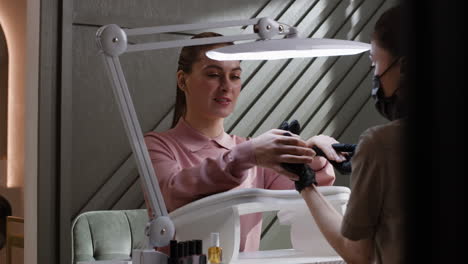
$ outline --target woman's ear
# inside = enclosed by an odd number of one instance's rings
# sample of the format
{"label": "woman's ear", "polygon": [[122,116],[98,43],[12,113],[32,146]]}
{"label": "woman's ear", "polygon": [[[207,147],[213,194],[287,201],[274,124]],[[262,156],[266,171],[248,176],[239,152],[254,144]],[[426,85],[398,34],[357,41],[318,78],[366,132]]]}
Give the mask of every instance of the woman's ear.
{"label": "woman's ear", "polygon": [[183,70],[179,70],[176,75],[177,79],[177,82],[178,88],[185,92],[186,84],[185,72]]}

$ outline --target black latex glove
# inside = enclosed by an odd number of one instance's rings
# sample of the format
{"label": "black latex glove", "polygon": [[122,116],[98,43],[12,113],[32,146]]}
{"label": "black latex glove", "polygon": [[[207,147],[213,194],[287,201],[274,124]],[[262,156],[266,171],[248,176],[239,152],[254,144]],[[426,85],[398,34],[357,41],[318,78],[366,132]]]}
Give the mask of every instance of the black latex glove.
{"label": "black latex glove", "polygon": [[[337,170],[342,174],[346,175],[350,174],[352,170],[351,165],[351,157],[353,156],[355,148],[356,148],[356,144],[332,144],[332,147],[338,152],[345,152],[349,153],[346,156],[346,160],[342,162],[338,162],[330,160],[329,161],[334,167]],[[316,153],[317,156],[322,156],[328,159],[322,150],[316,146],[314,146],[313,149]]]}
{"label": "black latex glove", "polygon": [[[288,171],[293,173],[299,176],[299,180],[295,182],[295,186],[296,190],[300,193],[304,188],[313,184],[317,186],[317,182],[315,176],[315,172],[306,164],[281,163],[281,166]],[[294,120],[289,123],[285,121],[280,125],[279,129],[285,130],[290,132],[294,134],[299,134],[300,130],[300,126],[297,120]],[[293,136],[289,133],[283,134],[287,136]]]}
{"label": "black latex glove", "polygon": [[[326,158],[334,167],[338,171],[342,174],[347,175],[351,173],[352,169],[351,163],[351,159],[354,153],[355,149],[357,145],[355,144],[344,144],[339,143],[331,145],[337,152],[347,152],[346,160],[342,162],[338,162],[329,160],[321,149],[316,146],[313,147],[313,150],[316,152],[317,156],[322,156]],[[280,129],[286,130],[291,132],[295,134],[300,134],[300,126],[297,120],[294,120],[289,123],[285,121],[280,125]],[[299,173],[301,173],[299,168],[292,167],[292,169],[298,170]],[[289,164],[290,166],[295,164]],[[298,175],[300,174],[295,173]],[[300,165],[302,164],[297,164]]]}

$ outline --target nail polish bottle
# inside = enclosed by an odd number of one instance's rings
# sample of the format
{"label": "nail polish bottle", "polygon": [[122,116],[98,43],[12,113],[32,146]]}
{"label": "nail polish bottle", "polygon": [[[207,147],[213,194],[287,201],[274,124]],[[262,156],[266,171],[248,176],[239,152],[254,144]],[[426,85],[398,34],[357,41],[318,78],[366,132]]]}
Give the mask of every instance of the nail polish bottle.
{"label": "nail polish bottle", "polygon": [[210,264],[217,264],[221,263],[222,259],[222,248],[220,247],[219,240],[219,233],[211,233],[211,246],[208,250],[208,259]]}
{"label": "nail polish bottle", "polygon": [[195,251],[195,241],[193,240],[189,241],[188,242],[188,254],[189,264],[197,264],[198,262],[198,256],[196,256]]}
{"label": "nail polish bottle", "polygon": [[185,241],[184,244],[185,250],[184,248],[185,255],[184,260],[184,264],[193,264],[192,258],[190,252],[190,241]]}
{"label": "nail polish bottle", "polygon": [[197,264],[207,264],[207,256],[204,254],[202,252],[203,247],[202,240],[194,240],[195,244],[195,255],[197,258]]}
{"label": "nail polish bottle", "polygon": [[178,261],[177,259],[178,264],[184,264],[185,251],[185,247],[184,242],[179,242],[177,245],[178,257]]}
{"label": "nail polish bottle", "polygon": [[168,261],[169,264],[178,264],[178,255],[177,240],[171,240],[170,243],[170,257]]}

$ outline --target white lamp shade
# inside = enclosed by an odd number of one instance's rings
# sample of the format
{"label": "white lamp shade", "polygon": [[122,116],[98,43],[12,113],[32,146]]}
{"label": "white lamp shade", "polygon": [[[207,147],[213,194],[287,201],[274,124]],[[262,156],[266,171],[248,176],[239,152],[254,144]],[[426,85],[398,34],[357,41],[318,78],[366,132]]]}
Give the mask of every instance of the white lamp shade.
{"label": "white lamp shade", "polygon": [[263,40],[226,46],[224,47],[211,50],[206,53],[207,57],[216,60],[269,60],[293,58],[306,57],[336,56],[357,54],[366,51],[370,49],[370,44],[356,41],[331,39],[319,39],[313,38],[307,39],[293,38],[287,39]]}

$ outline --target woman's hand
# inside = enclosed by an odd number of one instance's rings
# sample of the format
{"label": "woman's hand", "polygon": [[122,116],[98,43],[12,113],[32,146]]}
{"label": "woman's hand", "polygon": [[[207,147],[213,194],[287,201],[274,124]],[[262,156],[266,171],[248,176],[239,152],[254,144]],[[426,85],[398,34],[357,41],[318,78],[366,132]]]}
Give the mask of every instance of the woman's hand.
{"label": "woman's hand", "polygon": [[328,160],[339,162],[342,162],[346,160],[346,157],[341,153],[336,152],[331,145],[339,142],[333,138],[329,136],[323,135],[316,135],[318,136],[314,136],[307,140],[306,145],[307,143],[307,147],[311,148],[315,146],[321,149],[325,154]]}
{"label": "woman's hand", "polygon": [[[286,170],[279,165],[282,163],[292,163],[303,164],[312,162],[315,153],[311,148],[306,145],[308,144],[298,136],[284,130],[276,129],[272,129],[257,137],[252,140],[256,160],[258,166],[269,168],[294,180],[298,180],[298,176]],[[286,133],[292,134],[290,136],[283,135]]]}

